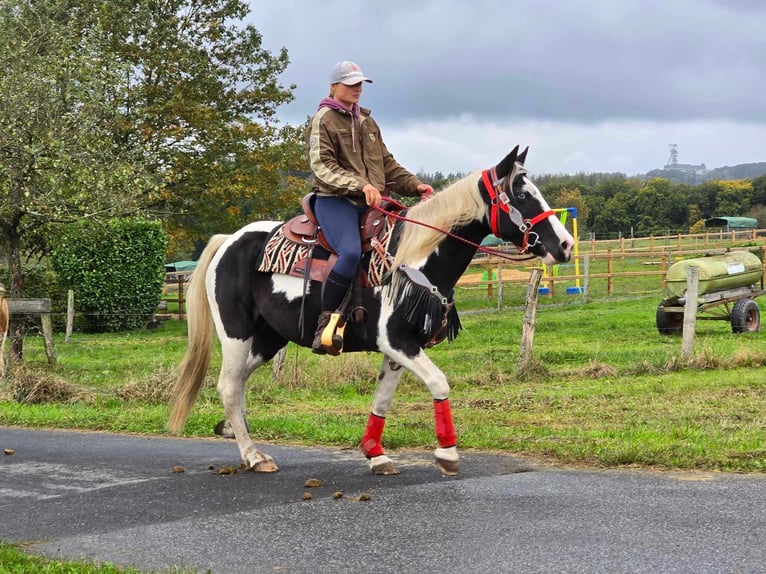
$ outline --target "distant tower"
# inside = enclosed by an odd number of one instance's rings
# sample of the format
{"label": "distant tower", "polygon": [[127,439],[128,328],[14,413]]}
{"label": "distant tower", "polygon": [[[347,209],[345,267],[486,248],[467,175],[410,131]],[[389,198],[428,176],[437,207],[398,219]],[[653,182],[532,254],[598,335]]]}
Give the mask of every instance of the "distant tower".
{"label": "distant tower", "polygon": [[702,175],[708,172],[704,163],[698,165],[681,163],[678,162],[678,144],[669,144],[670,154],[667,164],[662,168],[665,170],[673,170],[691,174]]}
{"label": "distant tower", "polygon": [[670,151],[670,155],[665,169],[672,169],[673,167],[678,165],[678,144],[669,144]]}

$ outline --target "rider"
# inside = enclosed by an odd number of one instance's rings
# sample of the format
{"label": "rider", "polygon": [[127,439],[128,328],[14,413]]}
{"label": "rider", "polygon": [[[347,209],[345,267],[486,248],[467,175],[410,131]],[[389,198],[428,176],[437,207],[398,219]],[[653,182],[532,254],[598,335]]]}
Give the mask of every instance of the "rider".
{"label": "rider", "polygon": [[379,206],[382,191],[389,187],[401,195],[421,195],[433,192],[432,186],[422,182],[398,163],[383,142],[378,125],[370,115],[370,110],[359,106],[363,82],[373,82],[363,74],[359,66],[349,61],[341,61],[334,66],[330,76],[330,94],[319,103],[318,110],[309,123],[307,131],[307,147],[312,178],[312,189],[315,193],[314,213],[323,232],[338,258],[323,287],[321,302],[321,311],[311,351],[338,355],[342,340],[332,345],[322,345],[322,333],[329,324],[333,313],[340,306],[355,275],[361,258],[361,245],[359,235],[359,216],[370,207]]}

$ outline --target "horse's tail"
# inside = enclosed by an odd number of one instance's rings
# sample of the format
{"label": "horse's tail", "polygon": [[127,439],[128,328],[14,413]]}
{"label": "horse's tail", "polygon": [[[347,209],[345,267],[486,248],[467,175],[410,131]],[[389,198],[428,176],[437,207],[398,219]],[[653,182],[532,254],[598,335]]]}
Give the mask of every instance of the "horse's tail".
{"label": "horse's tail", "polygon": [[188,346],[184,357],[179,367],[180,373],[174,387],[172,408],[168,423],[168,429],[174,433],[178,433],[183,429],[192,408],[202,388],[209,367],[213,335],[213,320],[207,296],[205,277],[212,259],[229,235],[214,235],[209,241],[202,253],[191,279],[188,291],[187,308]]}

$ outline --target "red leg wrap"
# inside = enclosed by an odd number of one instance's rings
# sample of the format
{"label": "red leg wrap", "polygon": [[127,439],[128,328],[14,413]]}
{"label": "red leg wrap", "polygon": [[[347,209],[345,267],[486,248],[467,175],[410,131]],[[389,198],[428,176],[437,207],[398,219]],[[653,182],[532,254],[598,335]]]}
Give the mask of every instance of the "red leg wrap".
{"label": "red leg wrap", "polygon": [[369,417],[361,445],[361,449],[367,458],[379,456],[384,454],[381,442],[385,422],[385,418],[371,413]]}
{"label": "red leg wrap", "polygon": [[434,408],[436,435],[438,443],[441,448],[446,448],[455,446],[457,442],[457,437],[452,417],[449,399],[434,400]]}

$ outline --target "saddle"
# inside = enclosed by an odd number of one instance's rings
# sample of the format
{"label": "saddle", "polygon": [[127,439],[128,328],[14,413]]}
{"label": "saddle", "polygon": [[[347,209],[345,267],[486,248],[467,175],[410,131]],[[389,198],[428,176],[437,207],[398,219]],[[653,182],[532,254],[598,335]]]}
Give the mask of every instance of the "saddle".
{"label": "saddle", "polygon": [[[324,257],[298,257],[286,272],[291,275],[305,277],[306,266],[310,265],[310,279],[324,282],[338,257],[327,240],[314,214],[315,193],[311,192],[303,197],[301,204],[304,212],[287,221],[282,228],[282,233],[287,241],[297,245],[309,248],[309,252],[316,246],[322,247],[328,255]],[[370,208],[359,217],[359,228],[363,259],[366,254],[371,252],[376,244],[387,245],[391,225],[386,215],[377,209]],[[385,198],[379,206],[383,210],[394,213],[404,210],[405,206],[395,201]],[[367,272],[360,271],[362,285],[371,286]]]}

